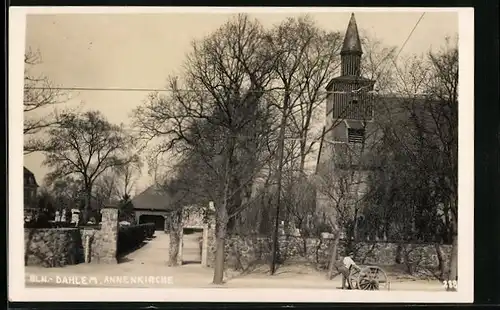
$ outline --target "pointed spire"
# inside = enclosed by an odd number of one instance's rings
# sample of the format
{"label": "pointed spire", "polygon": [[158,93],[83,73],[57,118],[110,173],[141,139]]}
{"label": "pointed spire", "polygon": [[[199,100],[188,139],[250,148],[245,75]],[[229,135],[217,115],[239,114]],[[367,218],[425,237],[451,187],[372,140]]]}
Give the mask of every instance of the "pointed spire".
{"label": "pointed spire", "polygon": [[347,29],[345,36],[341,53],[362,53],[362,50],[361,43],[356,22],[355,17],[353,12],[351,16]]}

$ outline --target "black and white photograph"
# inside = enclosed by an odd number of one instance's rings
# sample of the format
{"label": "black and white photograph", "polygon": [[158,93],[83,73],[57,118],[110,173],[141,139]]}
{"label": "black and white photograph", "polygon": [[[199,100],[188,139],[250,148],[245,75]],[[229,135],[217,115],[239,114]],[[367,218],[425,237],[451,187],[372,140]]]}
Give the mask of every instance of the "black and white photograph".
{"label": "black and white photograph", "polygon": [[473,294],[474,146],[474,9],[465,8],[251,8],[171,8],[11,7],[9,59],[9,288],[12,301],[152,301],[375,302],[471,302]]}

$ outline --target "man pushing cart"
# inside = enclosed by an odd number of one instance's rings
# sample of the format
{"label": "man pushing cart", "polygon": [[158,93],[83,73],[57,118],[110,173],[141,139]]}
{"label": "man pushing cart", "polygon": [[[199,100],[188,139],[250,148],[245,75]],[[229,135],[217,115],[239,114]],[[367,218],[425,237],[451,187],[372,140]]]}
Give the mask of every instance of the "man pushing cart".
{"label": "man pushing cart", "polygon": [[353,258],[354,254],[353,252],[349,252],[342,260],[337,262],[336,265],[337,270],[342,274],[342,289],[346,289],[353,290],[351,289],[372,290],[378,290],[385,287],[385,288],[389,289],[389,282],[386,274],[379,266],[371,266],[361,267],[354,262]]}
{"label": "man pushing cart", "polygon": [[337,269],[342,275],[342,289],[346,289],[346,282],[347,284],[347,289],[351,290],[352,289],[353,289],[350,279],[351,272],[355,270],[360,270],[361,268],[356,264],[352,258],[354,256],[354,252],[349,252],[349,254],[343,258],[340,262],[337,263]]}

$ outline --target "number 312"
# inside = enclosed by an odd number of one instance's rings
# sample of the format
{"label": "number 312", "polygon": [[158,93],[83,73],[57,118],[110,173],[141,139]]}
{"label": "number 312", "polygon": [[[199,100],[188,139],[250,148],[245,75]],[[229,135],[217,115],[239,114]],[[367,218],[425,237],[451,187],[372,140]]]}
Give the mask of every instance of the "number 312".
{"label": "number 312", "polygon": [[444,283],[443,284],[444,288],[451,288],[456,289],[457,287],[457,281],[455,280],[446,280],[442,282]]}

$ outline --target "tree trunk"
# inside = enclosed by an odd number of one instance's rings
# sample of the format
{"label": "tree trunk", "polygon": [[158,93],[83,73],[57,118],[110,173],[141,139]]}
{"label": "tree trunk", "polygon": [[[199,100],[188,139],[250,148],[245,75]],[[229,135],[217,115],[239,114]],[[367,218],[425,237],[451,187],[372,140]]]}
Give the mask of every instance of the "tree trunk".
{"label": "tree trunk", "polygon": [[279,257],[279,245],[278,241],[280,217],[281,198],[282,180],[283,161],[284,153],[284,145],[286,125],[288,109],[288,104],[290,97],[289,93],[285,93],[284,106],[282,113],[282,117],[280,126],[278,151],[278,155],[277,188],[277,193],[276,214],[274,232],[273,236],[272,251],[272,256],[270,270],[271,275],[275,274],[277,262]]}
{"label": "tree trunk", "polygon": [[169,248],[170,246],[169,253],[169,261],[168,265],[171,266],[178,266],[178,260],[180,241],[180,235],[177,229],[172,229],[170,233],[170,241]]}
{"label": "tree trunk", "polygon": [[178,258],[180,242],[181,242],[180,237],[180,231],[182,228],[182,222],[181,215],[176,212],[172,216],[170,231],[169,257],[168,266],[178,266]]}
{"label": "tree trunk", "polygon": [[303,252],[304,253],[303,256],[307,258],[307,237],[302,235],[301,233],[302,237],[301,235],[302,240]]}
{"label": "tree trunk", "polygon": [[[450,211],[451,211],[452,236],[452,242],[451,257],[449,263],[449,267],[448,280],[453,282],[454,281],[458,281],[458,222],[456,210],[457,210],[456,205],[457,204],[453,204]],[[447,290],[455,291],[456,287],[448,285]]]}
{"label": "tree trunk", "polygon": [[445,243],[450,242],[452,238],[451,237],[453,230],[450,223],[450,218],[449,213],[451,212],[447,209],[444,213],[445,213],[445,232],[443,238]]}
{"label": "tree trunk", "polygon": [[397,247],[396,252],[395,263],[397,264],[401,264],[403,261],[402,256],[403,246],[399,243]]}
{"label": "tree trunk", "polygon": [[[223,203],[219,205],[217,209],[216,228],[216,249],[214,267],[214,271],[213,284],[224,284],[224,273],[225,251],[225,241],[227,230],[227,221],[228,223],[227,208],[228,196],[225,190]],[[225,188],[227,190],[230,188],[226,185]]]}
{"label": "tree trunk", "polygon": [[[261,206],[259,207],[260,221],[257,223],[259,228],[258,230],[259,234],[262,234],[268,236],[269,234],[269,223],[270,219],[269,208],[271,204],[271,198],[270,200],[271,195],[267,194],[263,195],[262,194],[261,202]],[[264,187],[266,190],[269,186],[269,184],[270,178],[268,177],[265,182]]]}
{"label": "tree trunk", "polygon": [[337,259],[338,250],[338,246],[340,238],[340,231],[337,231],[335,234],[333,245],[332,245],[329,259],[328,266],[327,279],[330,280],[332,279],[335,268],[335,264]]}
{"label": "tree trunk", "polygon": [[435,248],[438,260],[439,272],[439,280],[443,282],[444,278],[446,271],[446,266],[442,249],[439,243],[435,243]]}
{"label": "tree trunk", "polygon": [[[402,247],[404,260],[405,266],[406,264],[407,271],[409,275],[413,275],[414,271],[414,267],[412,262],[410,259],[410,255],[412,251],[412,250],[411,246],[405,245],[403,246]],[[409,249],[407,248],[410,247]]]}
{"label": "tree trunk", "polygon": [[259,234],[268,235],[269,233],[269,223],[270,219],[269,212],[268,208],[265,208],[270,204],[266,204],[264,201],[263,204],[265,207],[261,209],[260,215],[261,217],[259,224]]}
{"label": "tree trunk", "polygon": [[[273,275],[275,274],[277,263],[278,265],[279,253],[279,237],[280,215],[280,211],[279,202],[280,204],[279,198],[278,201],[276,205],[276,210],[274,226],[273,231],[273,237],[271,253],[272,255],[270,265],[270,274]],[[278,198],[280,195],[278,192]]]}
{"label": "tree trunk", "polygon": [[[455,229],[452,238],[452,242],[451,257],[450,261],[449,266],[448,280],[453,281],[458,281],[458,237]],[[455,291],[457,287],[453,287],[453,285],[448,285],[446,290]]]}
{"label": "tree trunk", "polygon": [[235,228],[237,227],[236,223],[237,219],[238,216],[233,216],[232,218],[228,219],[227,227],[227,231],[230,235],[236,233]]}
{"label": "tree trunk", "polygon": [[85,194],[85,205],[84,209],[82,213],[82,223],[80,224],[86,224],[89,220],[90,212],[91,212],[92,192],[92,187],[91,185],[87,185],[86,187]]}
{"label": "tree trunk", "polygon": [[218,227],[216,234],[216,245],[215,262],[214,271],[213,284],[224,284],[224,272],[225,250],[225,229]]}
{"label": "tree trunk", "polygon": [[227,150],[225,161],[224,182],[223,200],[221,204],[218,204],[216,215],[216,247],[214,271],[213,284],[223,284],[224,274],[225,248],[225,240],[227,231],[228,215],[228,206],[230,194],[230,184],[232,175],[233,163],[232,159],[235,143],[233,137],[228,137]]}
{"label": "tree trunk", "polygon": [[306,155],[307,157],[306,150],[306,137],[302,137],[300,143],[300,159],[299,166],[300,176],[301,178],[305,176],[306,174],[305,169]]}
{"label": "tree trunk", "polygon": [[355,241],[359,240],[358,239],[358,209],[356,205],[354,215],[354,219],[352,235],[352,239]]}

